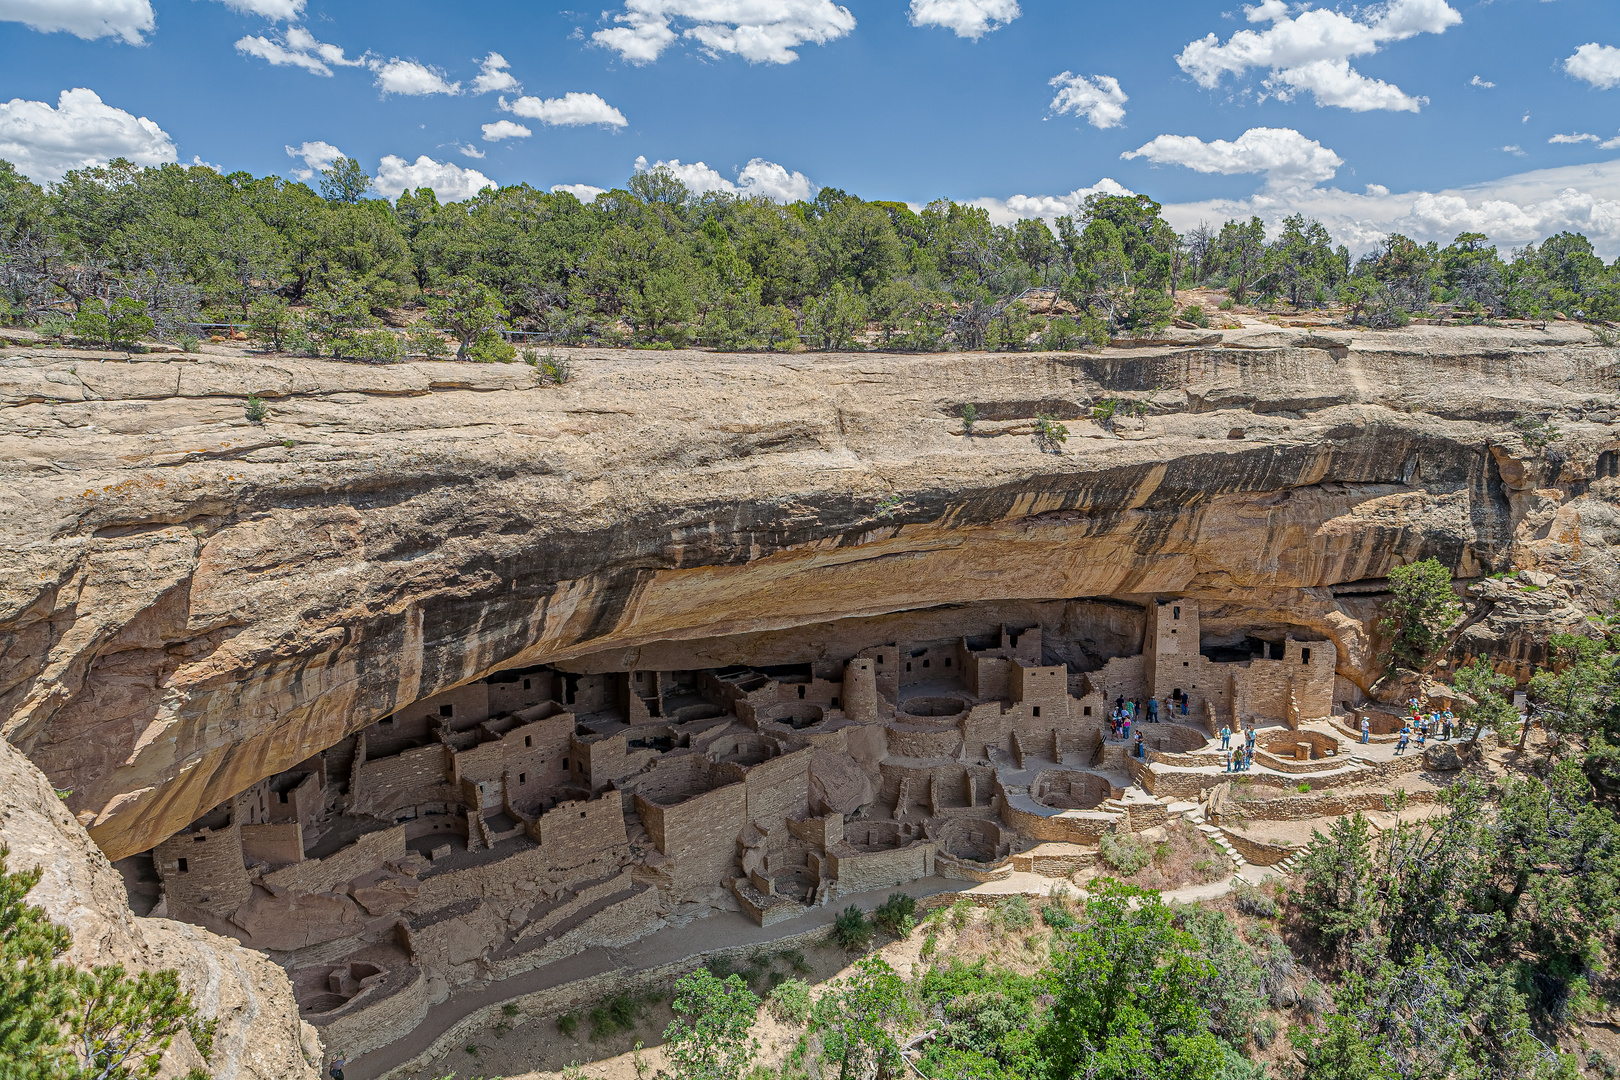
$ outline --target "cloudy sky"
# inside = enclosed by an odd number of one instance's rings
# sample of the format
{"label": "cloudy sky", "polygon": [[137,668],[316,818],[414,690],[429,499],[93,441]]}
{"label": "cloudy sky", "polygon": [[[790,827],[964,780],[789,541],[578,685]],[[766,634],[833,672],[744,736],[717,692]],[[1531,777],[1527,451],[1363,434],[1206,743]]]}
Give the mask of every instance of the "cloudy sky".
{"label": "cloudy sky", "polygon": [[385,195],[424,184],[453,199],[495,182],[569,188],[586,197],[649,164],[670,163],[691,185],[794,199],[828,184],[874,199],[979,201],[999,219],[1067,213],[1091,190],[1146,192],[1182,227],[1254,211],[1273,220],[1295,208],[1316,215],[1359,251],[1391,228],[1439,241],[1476,229],[1511,247],[1567,227],[1588,232],[1609,257],[1620,256],[1620,3],[1615,0],[1395,0],[1367,5],[1188,0],[627,0],[598,11],[494,0],[0,0],[0,154],[40,182],[114,155],[305,177],[340,153],[359,158]]}

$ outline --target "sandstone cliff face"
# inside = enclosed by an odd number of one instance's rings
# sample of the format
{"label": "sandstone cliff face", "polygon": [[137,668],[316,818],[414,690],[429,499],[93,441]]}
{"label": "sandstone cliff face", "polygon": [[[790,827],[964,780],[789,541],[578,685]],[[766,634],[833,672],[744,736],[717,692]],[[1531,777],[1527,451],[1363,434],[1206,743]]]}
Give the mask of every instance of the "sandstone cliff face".
{"label": "sandstone cliff face", "polygon": [[18,870],[40,867],[43,876],[27,898],[72,932],[73,944],[65,959],[81,966],[123,964],[128,971],[176,969],[203,1018],[218,1017],[213,1060],[205,1063],[184,1031],[179,1035],[164,1059],[163,1076],[181,1075],[191,1067],[205,1067],[216,1080],[316,1080],[321,1049],[314,1031],[300,1020],[287,975],[263,955],[194,926],[165,919],[134,917],[121,879],[37,769],[15,749],[0,742],[0,843],[9,848],[8,867]]}
{"label": "sandstone cliff face", "polygon": [[[570,661],[595,670],[628,668],[660,641],[790,632],[803,624],[959,603],[1187,594],[1203,601],[1206,634],[1272,624],[1334,639],[1342,677],[1365,688],[1378,674],[1370,629],[1381,579],[1393,565],[1434,554],[1465,578],[1513,566],[1550,568],[1580,584],[1541,601],[1544,626],[1573,626],[1620,583],[1613,469],[1616,355],[1575,325],[1541,331],[1474,328],[1326,335],[1257,324],[1222,341],[1081,355],[730,356],[584,352],[568,386],[543,388],[524,365],[412,364],[386,368],[221,356],[98,362],[39,352],[0,359],[0,461],[9,498],[0,502],[0,724],[59,786],[74,788],[69,806],[113,858],[146,849],[255,780],[289,767],[403,704],[510,664]],[[1519,667],[1536,658],[1503,597],[1469,642]],[[1153,416],[1108,432],[1081,418],[1092,400],[1119,395],[1153,399]],[[1524,412],[1554,413],[1563,436],[1549,453],[1530,454],[1508,423]],[[1036,413],[1055,413],[1071,430],[1062,455],[1038,453],[1029,434]],[[244,420],[248,391],[270,402],[265,425]],[[957,416],[969,402],[983,419],[968,439]]]}

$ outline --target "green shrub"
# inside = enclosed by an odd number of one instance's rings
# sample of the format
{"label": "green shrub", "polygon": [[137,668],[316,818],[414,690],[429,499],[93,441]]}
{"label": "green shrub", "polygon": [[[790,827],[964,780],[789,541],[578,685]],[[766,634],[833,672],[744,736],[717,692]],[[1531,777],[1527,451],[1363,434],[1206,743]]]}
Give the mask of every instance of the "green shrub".
{"label": "green shrub", "polygon": [[412,355],[421,355],[433,360],[448,355],[449,346],[441,332],[429,326],[418,324],[407,333],[407,351]]}
{"label": "green shrub", "polygon": [[1208,328],[1208,317],[1201,305],[1193,304],[1183,310],[1182,317],[1185,321],[1191,322],[1195,325],[1204,328]]}
{"label": "green shrub", "polygon": [[1043,414],[1037,417],[1033,436],[1038,449],[1044,453],[1060,453],[1068,435],[1067,428],[1053,417]]}
{"label": "green shrub", "polygon": [[896,938],[906,938],[915,924],[916,900],[905,893],[896,892],[891,894],[887,899],[873,914],[873,921],[878,929]]}
{"label": "green shrub", "polygon": [[1005,896],[995,904],[992,910],[992,920],[1005,931],[1019,931],[1029,929],[1033,924],[1033,914],[1027,898],[1021,894]]}
{"label": "green shrub", "polygon": [[921,958],[925,960],[930,959],[937,952],[938,938],[937,932],[931,930],[925,935],[920,952]]}
{"label": "green shrub", "polygon": [[571,360],[565,356],[561,356],[549,351],[542,355],[531,349],[525,349],[523,355],[524,362],[538,369],[541,384],[563,385],[569,381],[573,373],[573,365]]}
{"label": "green shrub", "polygon": [[256,424],[261,423],[267,418],[269,410],[267,404],[260,398],[250,393],[245,404],[245,416],[248,421]]}
{"label": "green shrub", "polygon": [[576,1033],[581,1019],[580,1015],[576,1010],[558,1015],[556,1022],[558,1029],[564,1036],[571,1037]]}
{"label": "green shrub", "polygon": [[1231,311],[1235,306],[1233,299],[1227,298],[1218,305],[1219,310],[1224,311]]}
{"label": "green shrub", "polygon": [[959,898],[949,907],[947,918],[952,929],[959,931],[965,928],[971,920],[975,905],[965,898]]}
{"label": "green shrub", "polygon": [[962,431],[965,436],[971,436],[975,425],[978,419],[978,409],[973,403],[968,403],[963,406],[961,414]]}
{"label": "green shrub", "polygon": [[1257,887],[1248,881],[1239,879],[1233,890],[1234,906],[1241,912],[1251,916],[1263,918],[1274,918],[1278,913],[1278,905]]}
{"label": "green shrub", "polygon": [[481,333],[467,350],[467,357],[474,362],[484,363],[511,362],[517,355],[515,347],[496,330],[491,329]]}
{"label": "green shrub", "polygon": [[769,995],[767,1004],[772,1014],[781,1022],[801,1027],[808,1022],[811,1009],[811,1001],[808,983],[800,979],[789,979],[774,988]]}
{"label": "green shrub", "polygon": [[836,916],[831,932],[831,940],[840,947],[850,951],[859,950],[869,944],[875,931],[866,916],[856,905],[851,905]]}
{"label": "green shrub", "polygon": [[403,357],[403,351],[398,337],[388,330],[379,329],[357,333],[348,340],[344,353],[354,359],[372,363],[398,363]]}
{"label": "green shrub", "polygon": [[200,339],[194,334],[186,333],[180,335],[177,343],[184,352],[188,353],[192,353],[196,352],[200,345]]}
{"label": "green shrub", "polygon": [[808,974],[812,969],[801,950],[794,948],[787,948],[777,951],[776,958],[784,963],[795,973],[801,975]]}
{"label": "green shrub", "polygon": [[1111,833],[1103,834],[1099,844],[1101,857],[1104,863],[1121,875],[1130,876],[1147,867],[1152,860],[1152,855],[1148,848],[1129,833]]}
{"label": "green shrub", "polygon": [[1052,929],[1061,931],[1071,929],[1078,925],[1078,921],[1068,907],[1049,902],[1041,908],[1041,916],[1044,923]]}
{"label": "green shrub", "polygon": [[591,1023],[590,1038],[595,1042],[636,1028],[648,1004],[659,1000],[658,995],[621,992],[609,998],[590,1009],[587,1016]]}

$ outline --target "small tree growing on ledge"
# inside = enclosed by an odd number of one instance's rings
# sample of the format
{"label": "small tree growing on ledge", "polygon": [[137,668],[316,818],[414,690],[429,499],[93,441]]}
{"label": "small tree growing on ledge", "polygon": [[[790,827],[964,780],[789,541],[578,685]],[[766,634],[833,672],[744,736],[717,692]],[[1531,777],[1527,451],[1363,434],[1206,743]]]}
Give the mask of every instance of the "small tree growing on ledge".
{"label": "small tree growing on ledge", "polygon": [[1034,438],[1038,449],[1042,452],[1061,453],[1063,445],[1066,441],[1068,432],[1066,426],[1047,415],[1042,414],[1037,418],[1034,429]]}
{"label": "small tree growing on ledge", "polygon": [[1386,603],[1380,628],[1393,637],[1390,648],[1392,661],[1397,665],[1420,670],[1437,656],[1445,645],[1448,632],[1463,614],[1463,609],[1452,586],[1450,571],[1432,557],[1425,560],[1392,569],[1389,574],[1392,598]]}

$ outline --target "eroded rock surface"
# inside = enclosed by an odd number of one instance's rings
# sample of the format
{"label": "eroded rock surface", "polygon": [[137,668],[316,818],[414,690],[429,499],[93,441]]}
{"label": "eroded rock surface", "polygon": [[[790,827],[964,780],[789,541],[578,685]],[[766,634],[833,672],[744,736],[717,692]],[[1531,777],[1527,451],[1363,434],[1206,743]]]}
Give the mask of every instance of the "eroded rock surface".
{"label": "eroded rock surface", "polygon": [[8,866],[15,871],[39,867],[43,876],[27,898],[72,933],[72,947],[64,958],[80,966],[123,964],[129,972],[175,968],[203,1018],[218,1018],[212,1062],[205,1062],[183,1030],[176,1038],[163,1063],[163,1076],[179,1076],[192,1067],[205,1067],[216,1080],[317,1080],[321,1047],[312,1028],[301,1021],[287,974],[264,956],[201,928],[160,918],[133,916],[121,877],[70,814],[45,777],[15,749],[0,742],[0,843],[9,848]]}
{"label": "eroded rock surface", "polygon": [[[506,666],[565,662],[584,670],[657,668],[657,642],[743,635],[778,646],[804,624],[962,603],[1186,595],[1202,602],[1206,636],[1270,626],[1335,643],[1339,676],[1365,689],[1380,672],[1371,624],[1389,567],[1432,554],[1469,579],[1512,566],[1550,571],[1576,586],[1501,597],[1494,610],[1534,603],[1544,627],[1573,626],[1616,585],[1615,354],[1573,323],[1543,331],[1476,328],[1326,335],[1259,325],[1222,339],[1076,356],[998,355],[724,357],[702,354],[584,353],[568,386],[543,388],[524,365],[413,364],[388,367],[224,357],[95,361],[12,349],[0,362],[0,650],[0,711],[4,734],[72,794],[68,805],[113,858],[147,849],[258,780],[286,770],[399,707]],[[1522,667],[1541,646],[1506,617],[1474,623],[1466,644]],[[1102,396],[1152,397],[1153,414],[1110,433],[1079,417]],[[1554,416],[1563,436],[1547,451],[1529,452],[1509,422],[1524,413]],[[1037,412],[1066,421],[1071,435],[1062,455],[1039,454],[1029,434]],[[244,420],[247,392],[271,404],[263,426]],[[958,415],[968,402],[984,420],[965,438]],[[1095,662],[1125,650],[1097,641]]]}

